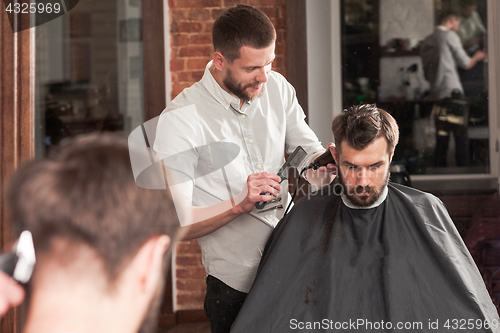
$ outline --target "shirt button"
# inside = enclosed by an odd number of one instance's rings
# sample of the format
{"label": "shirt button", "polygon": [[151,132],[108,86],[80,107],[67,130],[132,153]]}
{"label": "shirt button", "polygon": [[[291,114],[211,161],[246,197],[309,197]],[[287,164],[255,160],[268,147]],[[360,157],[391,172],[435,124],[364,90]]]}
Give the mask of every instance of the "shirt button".
{"label": "shirt button", "polygon": [[252,144],[254,142],[252,141],[254,140],[250,139],[249,138],[248,143]]}
{"label": "shirt button", "polygon": [[273,217],[273,215],[268,215],[267,218],[272,219]]}
{"label": "shirt button", "polygon": [[256,166],[257,169],[260,169],[261,167],[260,163],[259,165],[258,163]]}
{"label": "shirt button", "polygon": [[243,114],[239,117],[244,118],[245,118],[246,115]]}

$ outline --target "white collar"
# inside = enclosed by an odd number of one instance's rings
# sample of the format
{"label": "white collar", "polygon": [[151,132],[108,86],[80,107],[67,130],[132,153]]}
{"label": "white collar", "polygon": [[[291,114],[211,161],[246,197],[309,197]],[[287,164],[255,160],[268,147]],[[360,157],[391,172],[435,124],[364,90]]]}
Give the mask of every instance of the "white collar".
{"label": "white collar", "polygon": [[383,191],[381,195],[372,205],[364,207],[361,207],[353,204],[347,197],[343,192],[341,196],[343,202],[348,208],[355,209],[369,209],[377,207],[382,204],[385,200],[387,196],[388,192],[388,186],[386,186]]}
{"label": "white collar", "polygon": [[[202,83],[208,91],[223,107],[227,109],[232,105],[235,110],[241,113],[242,112],[239,107],[240,99],[232,95],[223,89],[215,79],[212,74],[210,70],[213,64],[213,59],[207,65],[202,79],[201,81]],[[251,104],[248,101],[247,104]]]}

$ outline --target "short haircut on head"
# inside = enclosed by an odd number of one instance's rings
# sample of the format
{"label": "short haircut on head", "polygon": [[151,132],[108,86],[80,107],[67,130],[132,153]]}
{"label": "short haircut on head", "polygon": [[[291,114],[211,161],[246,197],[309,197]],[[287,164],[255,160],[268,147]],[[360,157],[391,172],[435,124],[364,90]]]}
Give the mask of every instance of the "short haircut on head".
{"label": "short haircut on head", "polygon": [[54,257],[64,264],[70,264],[73,258],[64,258],[64,253],[54,253],[54,242],[63,240],[68,253],[83,246],[92,250],[102,259],[107,280],[112,285],[126,266],[143,245],[151,238],[167,234],[174,241],[180,226],[170,193],[166,190],[145,190],[135,184],[126,137],[121,135],[108,133],[82,136],[57,149],[49,158],[34,160],[20,167],[11,179],[7,194],[9,216],[15,234],[19,235],[22,230],[31,231],[37,256],[44,255]]}
{"label": "short haircut on head", "polygon": [[240,50],[242,46],[248,46],[257,49],[265,48],[271,45],[276,39],[276,33],[273,24],[263,11],[252,6],[240,4],[226,9],[219,16],[215,21],[212,28],[212,34],[214,50],[221,53],[229,63],[240,57]]}
{"label": "short haircut on head", "polygon": [[365,104],[363,105],[357,105],[353,106],[348,109],[344,109],[343,112],[335,117],[332,124],[332,130],[337,150],[340,154],[342,142],[346,141],[348,145],[356,150],[363,150],[370,144],[380,137],[385,137],[387,141],[387,149],[389,153],[394,151],[399,139],[399,131],[398,126],[395,120],[390,114],[383,110],[378,108],[375,104]]}
{"label": "short haircut on head", "polygon": [[458,11],[454,9],[450,9],[442,11],[438,14],[438,20],[439,24],[444,24],[450,20],[451,18],[455,18],[460,19],[461,16],[460,15]]}

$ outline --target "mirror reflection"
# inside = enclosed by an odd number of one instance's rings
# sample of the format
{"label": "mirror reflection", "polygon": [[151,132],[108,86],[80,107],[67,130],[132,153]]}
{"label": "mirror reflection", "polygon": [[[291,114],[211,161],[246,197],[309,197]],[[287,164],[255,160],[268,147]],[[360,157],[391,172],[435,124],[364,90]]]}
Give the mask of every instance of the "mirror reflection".
{"label": "mirror reflection", "polygon": [[408,1],[376,0],[342,0],[342,59],[343,107],[361,103],[375,103],[392,114],[398,122],[401,132],[400,142],[393,163],[405,165],[410,174],[464,174],[489,172],[488,88],[487,38],[487,9],[486,0],[430,0]]}

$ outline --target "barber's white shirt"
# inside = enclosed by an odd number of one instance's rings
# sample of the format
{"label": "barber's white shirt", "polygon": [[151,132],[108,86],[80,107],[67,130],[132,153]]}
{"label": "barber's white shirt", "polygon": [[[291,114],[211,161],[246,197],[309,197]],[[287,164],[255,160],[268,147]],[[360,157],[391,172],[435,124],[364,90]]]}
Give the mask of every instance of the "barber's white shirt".
{"label": "barber's white shirt", "polygon": [[[169,181],[176,205],[211,206],[237,195],[245,188],[248,175],[265,171],[276,173],[285,161],[284,152],[291,154],[298,145],[302,146],[308,154],[299,167],[301,171],[314,157],[325,150],[305,121],[305,115],[297,101],[294,89],[281,74],[271,71],[263,88],[263,96],[245,104],[239,109],[240,100],[223,90],[210,73],[210,61],[201,80],[183,91],[160,116],[153,148],[158,153],[166,157],[167,165],[176,170],[182,181]],[[214,232],[198,239],[202,252],[202,260],[207,273],[221,280],[236,290],[248,292],[255,276],[267,238],[283,214],[284,209],[270,210],[260,213],[255,208],[252,213],[240,216]],[[285,209],[288,198],[286,184],[282,183],[283,188],[280,203]],[[279,204],[269,204],[265,209]]]}

